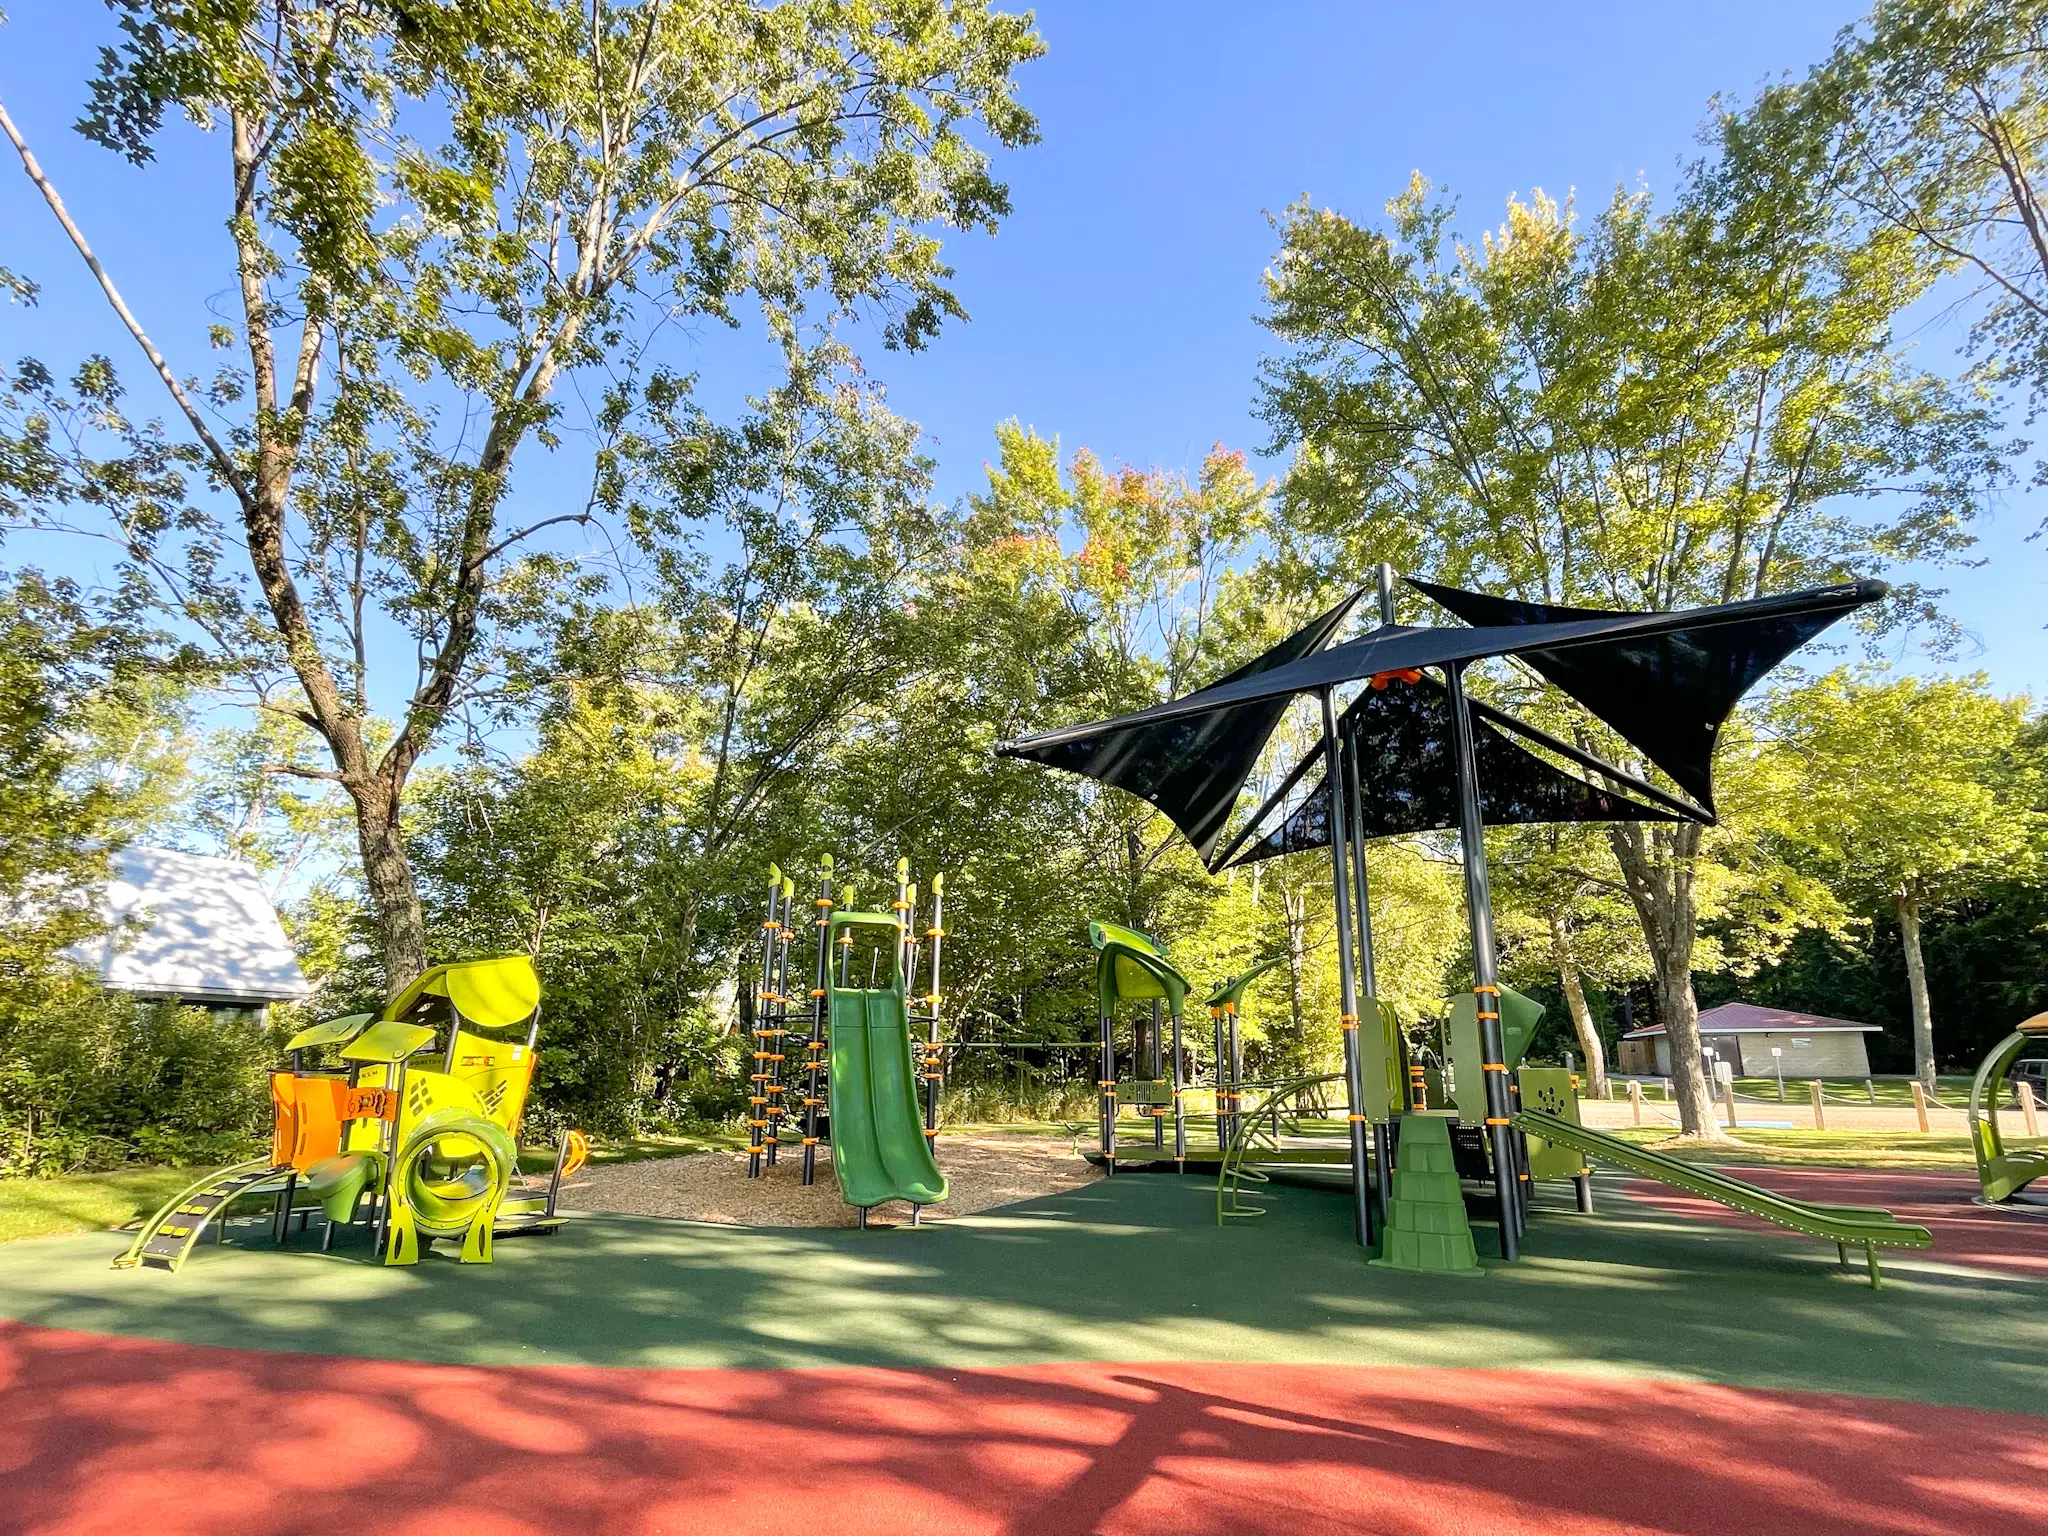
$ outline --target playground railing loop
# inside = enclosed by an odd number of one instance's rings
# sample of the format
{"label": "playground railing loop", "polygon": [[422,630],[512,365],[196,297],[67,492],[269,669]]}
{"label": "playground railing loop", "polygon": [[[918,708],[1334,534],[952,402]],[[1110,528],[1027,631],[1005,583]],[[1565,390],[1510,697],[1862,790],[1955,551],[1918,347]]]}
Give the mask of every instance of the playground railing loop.
{"label": "playground railing loop", "polygon": [[[1246,1166],[1259,1150],[1279,1150],[1283,1134],[1302,1134],[1304,1119],[1325,1117],[1330,1113],[1324,1090],[1343,1081],[1342,1074],[1322,1074],[1293,1078],[1262,1085],[1244,1085],[1245,1090],[1264,1089],[1255,1108],[1240,1108],[1237,1128],[1223,1154],[1217,1177],[1217,1222],[1220,1227],[1228,1218],[1264,1215],[1264,1207],[1245,1204],[1238,1196],[1242,1182],[1266,1182],[1266,1175]],[[1283,1124],[1294,1129],[1283,1133]]]}

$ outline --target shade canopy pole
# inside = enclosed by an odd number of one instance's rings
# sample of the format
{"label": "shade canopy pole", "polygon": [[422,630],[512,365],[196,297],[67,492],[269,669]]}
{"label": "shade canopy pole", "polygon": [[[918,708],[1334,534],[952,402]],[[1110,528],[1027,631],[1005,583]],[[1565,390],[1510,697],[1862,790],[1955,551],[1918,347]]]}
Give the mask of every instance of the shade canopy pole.
{"label": "shade canopy pole", "polygon": [[[1366,994],[1378,1012],[1376,978],[1366,865],[1362,789],[1357,726],[1354,720],[1350,733],[1351,765],[1349,788],[1352,812],[1351,826],[1357,872],[1361,966]],[[1375,1182],[1383,1217],[1391,1201],[1395,1130],[1394,1117],[1399,1111],[1399,1098],[1389,1098],[1389,1119],[1372,1126]],[[1396,624],[1396,571],[1390,563],[1380,562],[1376,571],[1380,622],[1383,628]],[[1384,1029],[1380,1019],[1374,1019],[1375,1030]]]}
{"label": "shade canopy pole", "polygon": [[[1354,728],[1344,732],[1345,786],[1355,893],[1358,966],[1364,1008],[1373,1015],[1370,1026],[1377,1040],[1383,1032],[1377,1000],[1376,965],[1371,917],[1358,736]],[[1376,1189],[1383,1217],[1390,1199],[1393,1156],[1393,1128],[1391,1121],[1371,1125]],[[1363,1068],[1361,1047],[1361,1090]]]}
{"label": "shade canopy pole", "polygon": [[[1376,971],[1371,923],[1359,739],[1355,718],[1344,732],[1345,783],[1355,891],[1359,978],[1363,997],[1376,1000]],[[1395,624],[1394,594],[1396,574],[1391,564],[1383,562],[1376,568],[1381,626]]]}
{"label": "shade canopy pole", "polygon": [[1459,792],[1461,849],[1475,972],[1474,992],[1481,1048],[1486,1127],[1491,1148],[1502,1259],[1518,1259],[1520,1215],[1503,1035],[1500,1016],[1500,994],[1471,721],[1463,681],[1464,663],[1453,663],[1443,668],[1451,705],[1452,740]]}
{"label": "shade canopy pole", "polygon": [[1325,687],[1320,694],[1324,733],[1324,780],[1330,823],[1330,849],[1338,945],[1342,1036],[1356,1241],[1368,1247],[1372,1238],[1362,1071],[1358,1036],[1357,995],[1352,943],[1353,923],[1351,890],[1345,864],[1349,841],[1333,690]]}

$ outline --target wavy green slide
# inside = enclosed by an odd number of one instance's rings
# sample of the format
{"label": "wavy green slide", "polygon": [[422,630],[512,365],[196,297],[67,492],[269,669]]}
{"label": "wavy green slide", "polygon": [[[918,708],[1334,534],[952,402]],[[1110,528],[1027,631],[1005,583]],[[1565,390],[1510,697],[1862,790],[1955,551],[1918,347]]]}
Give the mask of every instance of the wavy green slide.
{"label": "wavy green slide", "polygon": [[1704,1167],[1684,1162],[1537,1110],[1524,1110],[1515,1117],[1516,1128],[1550,1143],[1570,1147],[1593,1161],[1618,1167],[1808,1235],[1835,1242],[1845,1262],[1849,1245],[1863,1246],[1873,1289],[1882,1283],[1875,1250],[1877,1246],[1923,1249],[1932,1246],[1932,1234],[1921,1226],[1900,1222],[1884,1209],[1812,1204],[1787,1198]]}
{"label": "wavy green slide", "polygon": [[901,975],[888,987],[870,990],[833,987],[830,991],[830,1132],[834,1166],[845,1203],[865,1209],[896,1199],[923,1206],[945,1200],[949,1188],[925,1134]]}

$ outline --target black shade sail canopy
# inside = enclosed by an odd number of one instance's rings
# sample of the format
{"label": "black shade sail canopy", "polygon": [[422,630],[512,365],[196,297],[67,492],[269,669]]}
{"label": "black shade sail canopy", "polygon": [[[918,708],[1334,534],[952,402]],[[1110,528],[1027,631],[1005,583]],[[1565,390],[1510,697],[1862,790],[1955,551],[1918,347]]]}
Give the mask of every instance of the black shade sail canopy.
{"label": "black shade sail canopy", "polygon": [[[1353,809],[1366,839],[1456,828],[1460,822],[1448,694],[1433,678],[1367,690],[1352,704],[1339,728],[1355,740],[1364,795]],[[1521,746],[1482,716],[1473,719],[1475,759],[1483,818],[1488,825],[1570,822],[1673,821],[1682,819],[1676,812],[1649,805],[1568,774]],[[1301,804],[1285,820],[1221,867],[1244,865],[1285,854],[1329,846],[1328,800],[1319,777]]]}
{"label": "black shade sail canopy", "polygon": [[[1849,611],[1884,595],[1883,583],[1868,581],[1808,592],[1668,615],[1683,622],[1667,629],[1622,631],[1595,644],[1559,648],[1502,646],[1614,729],[1701,805],[1712,811],[1711,764],[1719,730],[1740,698],[1777,664]],[[1409,578],[1407,583],[1471,625],[1493,631],[1549,632],[1560,624],[1634,620],[1634,614],[1523,602]]]}
{"label": "black shade sail canopy", "polygon": [[[1250,702],[1182,714],[1156,724],[1092,730],[1079,735],[1055,732],[999,748],[1006,755],[1040,762],[1122,788],[1143,798],[1169,817],[1205,860],[1220,839],[1241,790],[1293,695],[1283,691],[1254,697]],[[1354,609],[1363,591],[1351,595],[1262,655],[1188,698],[1196,700],[1296,662],[1320,650]]]}
{"label": "black shade sail canopy", "polygon": [[[1048,748],[1210,713],[1224,708],[1315,691],[1383,673],[1453,665],[1495,655],[1542,656],[1682,633],[1689,637],[1678,651],[1707,650],[1732,657],[1773,654],[1773,662],[1844,614],[1879,598],[1888,590],[1881,581],[1861,582],[1710,608],[1663,613],[1609,614],[1556,621],[1433,628],[1390,625],[1282,665],[1233,677],[1196,693],[1122,717],[1045,732],[998,748],[1004,754],[1046,761]],[[1689,710],[1698,723],[1719,694],[1708,690],[1697,700],[1685,695],[1665,696],[1661,677],[1638,669],[1624,674],[1629,678],[1624,696],[1603,693],[1600,707],[1631,723],[1626,727],[1600,713],[1626,737],[1639,719],[1673,710]],[[1668,679],[1677,686],[1690,674],[1685,665],[1673,665]],[[1672,734],[1697,738],[1706,731],[1697,725]],[[1731,633],[1706,641],[1705,631],[1725,629]],[[1577,696],[1570,684],[1557,684]],[[1096,773],[1105,782],[1122,782]]]}

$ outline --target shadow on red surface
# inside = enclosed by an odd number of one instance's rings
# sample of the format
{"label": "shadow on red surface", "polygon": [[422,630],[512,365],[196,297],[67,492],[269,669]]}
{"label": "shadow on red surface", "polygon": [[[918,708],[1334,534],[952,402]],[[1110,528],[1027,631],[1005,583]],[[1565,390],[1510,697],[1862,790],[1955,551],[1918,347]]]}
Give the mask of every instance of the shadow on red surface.
{"label": "shadow on red surface", "polygon": [[1531,1373],[1274,1365],[1070,1364],[983,1370],[686,1371],[448,1366],[195,1347],[0,1323],[0,1528],[37,1532],[698,1532],[778,1525],[835,1533],[1041,1533],[1590,1532],[2043,1532],[2041,1420],[1972,1409],[1672,1382]]}
{"label": "shadow on red surface", "polygon": [[[2035,1278],[2048,1278],[2048,1213],[1974,1205],[1979,1186],[1975,1176],[1932,1172],[1731,1166],[1721,1171],[1774,1192],[1811,1203],[1875,1206],[1890,1210],[1900,1220],[1926,1227],[1934,1236],[1933,1256],[1942,1261]],[[1625,1188],[1630,1197],[1669,1213],[1755,1230],[1782,1233],[1783,1229],[1723,1206],[1644,1179],[1634,1179]]]}

